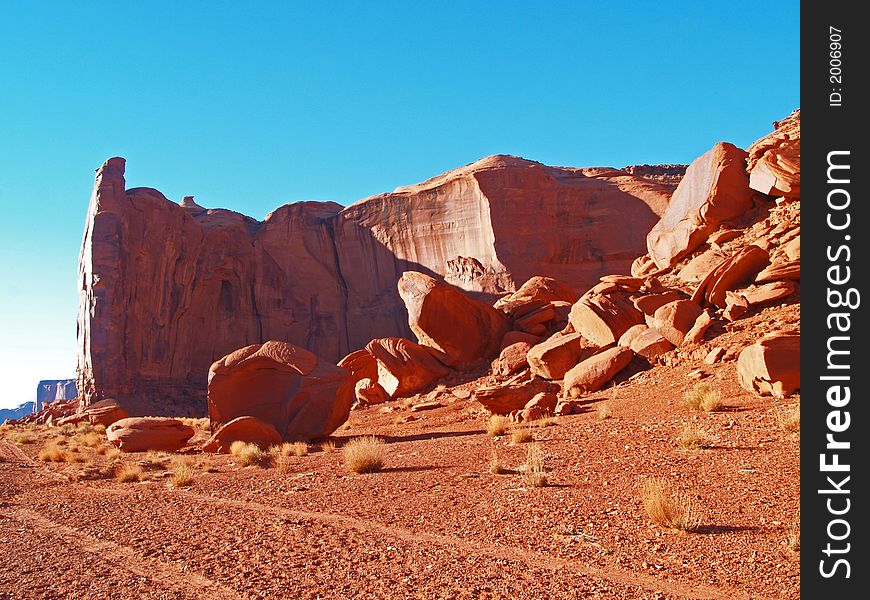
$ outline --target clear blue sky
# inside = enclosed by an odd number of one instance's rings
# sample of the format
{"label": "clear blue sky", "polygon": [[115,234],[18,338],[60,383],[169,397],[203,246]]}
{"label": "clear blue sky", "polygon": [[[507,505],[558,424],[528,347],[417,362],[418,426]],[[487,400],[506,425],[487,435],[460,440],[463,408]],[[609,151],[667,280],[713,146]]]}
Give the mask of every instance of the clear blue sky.
{"label": "clear blue sky", "polygon": [[153,186],[175,201],[192,194],[204,206],[229,208],[260,218],[283,203],[306,199],[330,199],[344,204],[423,179],[494,153],[515,154],[549,164],[579,166],[689,162],[721,139],[746,147],[799,105],[799,2],[780,2],[430,2],[421,7],[409,2],[7,2],[0,4],[0,193],[2,209],[0,301],[0,361],[4,391],[0,408],[32,400],[38,379],[74,377],[78,253],[95,169],[109,156],[126,157],[128,187]]}

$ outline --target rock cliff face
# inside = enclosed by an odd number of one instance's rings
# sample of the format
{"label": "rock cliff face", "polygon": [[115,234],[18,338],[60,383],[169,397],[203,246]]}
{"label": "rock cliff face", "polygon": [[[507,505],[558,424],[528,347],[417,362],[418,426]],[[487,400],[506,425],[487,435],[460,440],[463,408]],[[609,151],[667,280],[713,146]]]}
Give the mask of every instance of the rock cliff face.
{"label": "rock cliff face", "polygon": [[76,379],[65,379],[63,380],[42,380],[38,383],[36,395],[36,411],[41,410],[47,404],[59,400],[70,400],[77,397]]}
{"label": "rock cliff face", "polygon": [[606,273],[628,272],[633,258],[645,251],[645,235],[665,210],[674,185],[613,168],[556,168],[510,156],[492,156],[418,184],[366,199],[346,208],[330,202],[298,202],[280,207],[260,222],[229,210],[203,208],[188,197],[178,205],[151,188],[125,189],[124,158],[110,158],[97,172],[80,259],[80,308],[78,322],[78,385],[85,405],[104,398],[115,398],[132,414],[205,414],[206,380],[210,363],[238,348],[276,338],[299,345],[332,362],[376,338],[412,335],[396,285],[402,273],[415,269],[471,292],[489,296],[513,290],[533,275],[550,276],[571,284],[579,295]]}

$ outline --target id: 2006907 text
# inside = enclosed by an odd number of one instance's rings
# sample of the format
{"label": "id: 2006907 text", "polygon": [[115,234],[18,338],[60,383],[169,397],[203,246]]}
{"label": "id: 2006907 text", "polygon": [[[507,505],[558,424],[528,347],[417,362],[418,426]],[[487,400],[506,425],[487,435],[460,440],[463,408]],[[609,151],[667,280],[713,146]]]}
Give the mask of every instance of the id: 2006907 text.
{"label": "id: 2006907 text", "polygon": [[843,64],[842,31],[832,26],[829,26],[829,70],[828,74],[831,87],[831,92],[829,95],[829,106],[834,107],[838,107],[842,105],[843,97]]}

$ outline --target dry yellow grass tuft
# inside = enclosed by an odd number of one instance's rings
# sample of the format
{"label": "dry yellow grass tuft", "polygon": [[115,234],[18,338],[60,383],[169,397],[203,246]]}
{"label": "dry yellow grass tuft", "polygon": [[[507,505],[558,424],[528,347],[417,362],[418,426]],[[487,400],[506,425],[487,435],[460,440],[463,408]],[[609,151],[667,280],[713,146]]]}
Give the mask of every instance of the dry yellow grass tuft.
{"label": "dry yellow grass tuft", "polygon": [[790,525],[786,542],[786,544],[789,550],[796,553],[800,552],[800,510],[798,510],[797,520]]}
{"label": "dry yellow grass tuft", "polygon": [[777,425],[785,432],[800,435],[800,404],[794,405],[796,406],[781,408],[776,411],[776,417]]}
{"label": "dry yellow grass tuft", "polygon": [[145,477],[144,471],[141,466],[135,463],[122,463],[115,468],[114,472],[115,480],[120,483],[144,481]]}
{"label": "dry yellow grass tuft", "polygon": [[494,437],[503,435],[507,432],[510,425],[510,419],[506,416],[494,414],[490,416],[486,424],[486,431],[489,436]]}
{"label": "dry yellow grass tuft", "polygon": [[6,434],[6,439],[10,442],[15,444],[22,445],[34,443],[37,439],[35,435],[29,432],[23,431],[13,431]]}
{"label": "dry yellow grass tuft", "polygon": [[234,456],[237,463],[242,466],[248,466],[252,465],[265,466],[270,460],[270,455],[262,450],[257,444],[240,441],[234,441],[230,447],[230,453]]}
{"label": "dry yellow grass tuft", "polygon": [[381,470],[383,466],[385,453],[385,443],[379,438],[372,436],[363,436],[352,439],[342,447],[344,465],[350,470],[358,474],[375,472]]}
{"label": "dry yellow grass tuft", "polygon": [[499,458],[498,453],[494,448],[493,450],[489,465],[489,472],[496,475],[503,474],[507,472],[507,470],[501,462]]}
{"label": "dry yellow grass tuft", "polygon": [[690,423],[686,423],[677,438],[677,444],[682,448],[687,450],[711,448],[713,442],[704,430]]}
{"label": "dry yellow grass tuft", "polygon": [[53,442],[51,442],[38,452],[38,460],[45,462],[76,462],[77,456]]}
{"label": "dry yellow grass tuft", "polygon": [[526,487],[542,487],[548,485],[548,479],[544,462],[544,455],[539,445],[536,444],[529,447],[527,451],[526,459],[521,468],[523,475],[523,481]]}
{"label": "dry yellow grass tuft", "polygon": [[598,403],[597,408],[597,414],[599,419],[602,420],[609,418],[611,415],[610,405],[607,401],[603,401]]}
{"label": "dry yellow grass tuft", "polygon": [[701,511],[695,500],[686,494],[673,490],[669,481],[660,477],[652,477],[643,481],[641,488],[641,494],[644,507],[651,520],[656,524],[665,527],[689,532],[696,531],[701,525]]}
{"label": "dry yellow grass tuft", "polygon": [[194,473],[192,467],[187,463],[181,462],[175,465],[171,476],[169,480],[170,485],[175,488],[180,488],[189,486],[192,482],[194,478]]}
{"label": "dry yellow grass tuft", "polygon": [[723,409],[720,391],[714,389],[709,383],[703,382],[699,382],[690,390],[685,393],[683,401],[686,406],[693,409],[699,409],[709,413]]}
{"label": "dry yellow grass tuft", "polygon": [[330,453],[336,451],[336,443],[332,440],[324,440],[320,445],[321,450],[325,453]]}
{"label": "dry yellow grass tuft", "polygon": [[516,445],[527,442],[533,441],[534,437],[530,426],[517,426],[512,429],[510,435],[510,440],[511,444]]}
{"label": "dry yellow grass tuft", "polygon": [[90,431],[85,433],[81,433],[74,438],[79,444],[85,447],[96,448],[102,445],[103,439],[96,431]]}

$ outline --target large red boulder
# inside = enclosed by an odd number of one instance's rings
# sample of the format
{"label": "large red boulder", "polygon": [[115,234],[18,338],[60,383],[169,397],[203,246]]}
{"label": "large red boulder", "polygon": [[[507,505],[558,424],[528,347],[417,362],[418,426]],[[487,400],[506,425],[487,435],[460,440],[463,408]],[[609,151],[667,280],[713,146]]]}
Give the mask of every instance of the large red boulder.
{"label": "large red boulder", "polygon": [[676,300],[660,307],[656,310],[652,320],[654,329],[673,345],[678,346],[682,344],[686,335],[692,328],[698,318],[702,313],[702,309],[695,303],[689,300]]}
{"label": "large red boulder", "polygon": [[408,271],[399,279],[398,286],[399,293],[407,308],[410,327],[421,344],[439,351],[438,358],[448,366],[463,366],[484,359],[488,360],[497,355],[502,338],[508,330],[508,320],[505,315],[483,302],[473,299],[455,288],[420,272]]}
{"label": "large red boulder", "polygon": [[272,446],[281,444],[284,440],[272,424],[263,421],[255,417],[243,416],[232,420],[219,428],[203,446],[201,451],[217,453],[228,453],[232,442],[241,441],[258,445],[262,449],[267,449]]}
{"label": "large red boulder", "polygon": [[569,321],[575,332],[580,334],[592,343],[600,347],[615,343],[631,326],[645,322],[643,314],[635,308],[631,301],[617,293],[608,295],[594,294],[586,296],[573,305],[570,314]]}
{"label": "large red boulder", "polygon": [[752,244],[742,248],[733,255],[711,270],[698,286],[692,297],[692,301],[699,305],[708,303],[722,308],[726,307],[726,293],[737,288],[753,280],[769,263],[769,253],[757,245]]}
{"label": "large red boulder", "polygon": [[762,395],[788,396],[800,388],[800,334],[774,334],[764,338],[742,350],[737,360],[738,381],[744,389]]}
{"label": "large red boulder", "polygon": [[373,340],[367,344],[366,349],[377,361],[377,381],[390,397],[394,398],[410,396],[425,389],[451,370],[436,359],[431,349],[403,338],[381,338]]}
{"label": "large red boulder", "polygon": [[106,428],[107,440],[121,450],[127,452],[136,452],[152,450],[174,452],[184,447],[189,439],[195,434],[195,430],[177,419],[161,417],[129,417],[115,422]]}
{"label": "large red boulder", "polygon": [[503,348],[498,357],[492,362],[491,369],[493,374],[505,377],[511,375],[528,367],[527,354],[532,346],[525,342],[518,342]]}
{"label": "large red boulder", "polygon": [[574,333],[565,335],[557,334],[545,341],[532,347],[528,352],[526,358],[533,374],[549,380],[562,379],[567,371],[569,370],[584,358],[592,355],[599,348],[592,344],[579,333]]}
{"label": "large red boulder", "polygon": [[628,348],[620,346],[616,346],[605,350],[581,362],[566,373],[563,383],[563,395],[575,398],[585,393],[599,390],[621,370],[629,364],[634,356],[634,352]]}
{"label": "large red boulder", "polygon": [[650,257],[660,269],[672,267],[682,258],[705,242],[710,234],[717,230],[721,224],[740,216],[752,207],[753,203],[748,177],[745,168],[747,153],[734,145],[720,142],[690,165],[673,195],[663,216],[647,235],[647,245]]}
{"label": "large red boulder", "polygon": [[542,392],[554,392],[558,390],[558,385],[536,377],[526,379],[515,379],[499,384],[483,386],[476,389],[473,398],[492,413],[506,415],[522,409],[538,394]]}
{"label": "large red boulder", "polygon": [[309,440],[328,436],[347,420],[353,400],[353,383],[347,370],[322,360],[303,348],[285,342],[270,341],[241,348],[212,364],[208,380],[208,407],[213,431],[237,417],[252,416],[272,425],[285,440]]}

